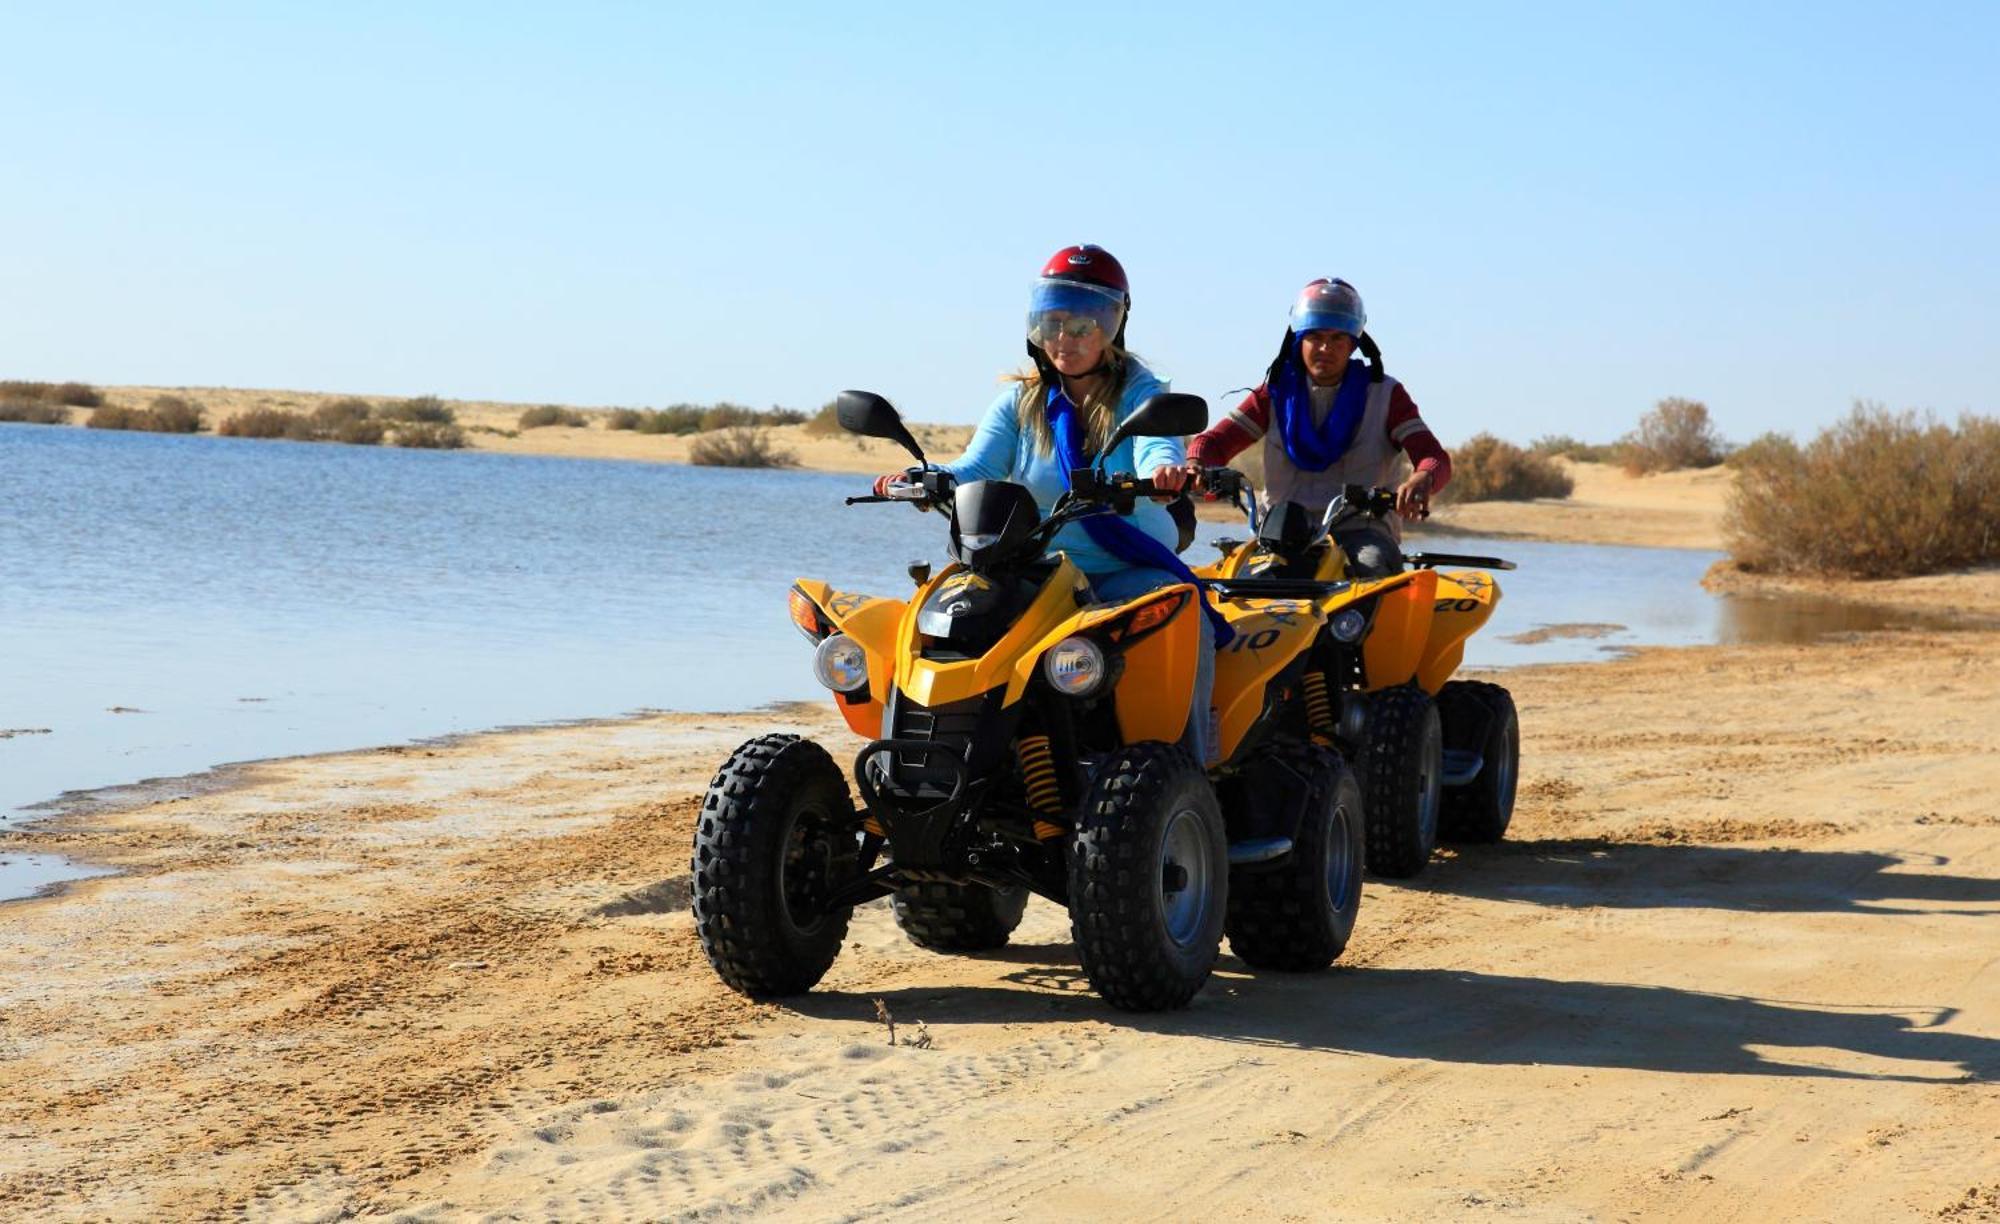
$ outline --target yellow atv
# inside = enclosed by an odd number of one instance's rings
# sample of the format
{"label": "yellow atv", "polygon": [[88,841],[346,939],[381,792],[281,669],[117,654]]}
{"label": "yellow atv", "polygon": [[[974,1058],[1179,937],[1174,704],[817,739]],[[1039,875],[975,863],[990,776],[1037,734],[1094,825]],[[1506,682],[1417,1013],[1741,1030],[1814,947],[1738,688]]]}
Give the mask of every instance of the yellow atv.
{"label": "yellow atv", "polygon": [[[1503,837],[1514,806],[1519,757],[1519,721],[1511,695],[1497,683],[1450,679],[1463,659],[1465,643],[1490,617],[1500,597],[1499,586],[1485,570],[1512,570],[1513,563],[1496,558],[1429,552],[1409,553],[1406,572],[1382,578],[1348,580],[1346,555],[1332,537],[1337,528],[1361,516],[1381,520],[1394,507],[1394,491],[1349,485],[1315,523],[1303,506],[1285,502],[1260,519],[1241,473],[1214,468],[1203,475],[1207,488],[1246,509],[1255,538],[1217,541],[1224,556],[1196,572],[1218,579],[1316,580],[1330,585],[1316,603],[1326,629],[1312,648],[1304,681],[1316,736],[1340,744],[1364,779],[1368,870],[1379,875],[1403,879],[1421,873],[1438,841],[1493,842]],[[1481,567],[1440,572],[1438,565]]]}
{"label": "yellow atv", "polygon": [[[790,735],[763,735],[739,747],[711,782],[693,844],[693,907],[701,943],[718,976],[738,991],[764,997],[810,990],[837,957],[853,905],[889,895],[900,926],[917,945],[951,953],[990,950],[1007,942],[1032,892],[1067,907],[1082,968],[1105,1001],[1128,1010],[1182,1006],[1207,980],[1226,929],[1236,953],[1253,966],[1323,969],[1344,950],[1358,909],[1363,855],[1359,787],[1341,756],[1309,738],[1297,658],[1318,636],[1323,618],[1305,602],[1254,589],[1221,598],[1240,646],[1220,655],[1214,688],[1224,757],[1213,778],[1181,747],[1195,681],[1203,606],[1194,584],[1169,585],[1121,603],[1093,603],[1085,575],[1049,544],[1061,527],[1095,514],[1129,513],[1153,486],[1130,475],[1080,468],[1045,521],[1026,487],[1001,480],[957,483],[929,463],[886,399],[846,391],[837,409],[845,429],[900,442],[922,465],[883,498],[942,511],[953,563],[935,575],[918,563],[908,601],[846,592],[803,578],[790,590],[791,618],[815,648],[814,669],[852,730],[868,741],[853,762],[854,805],[844,773],[818,744]],[[1190,435],[1206,425],[1206,404],[1191,395],[1159,395],[1139,407],[1104,445],[1107,455],[1124,437]]]}

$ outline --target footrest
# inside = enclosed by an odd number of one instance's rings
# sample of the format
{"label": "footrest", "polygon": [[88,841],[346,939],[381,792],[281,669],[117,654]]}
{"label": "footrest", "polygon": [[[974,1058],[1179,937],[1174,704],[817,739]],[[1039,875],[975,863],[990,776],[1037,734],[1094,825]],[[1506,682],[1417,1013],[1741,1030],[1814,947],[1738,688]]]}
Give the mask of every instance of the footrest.
{"label": "footrest", "polygon": [[1236,866],[1266,862],[1288,854],[1293,849],[1293,839],[1285,837],[1270,837],[1234,842],[1229,845],[1229,861],[1232,866]]}
{"label": "footrest", "polygon": [[1442,785],[1449,787],[1465,786],[1476,779],[1483,767],[1483,755],[1477,752],[1461,749],[1456,750],[1448,749],[1442,753]]}

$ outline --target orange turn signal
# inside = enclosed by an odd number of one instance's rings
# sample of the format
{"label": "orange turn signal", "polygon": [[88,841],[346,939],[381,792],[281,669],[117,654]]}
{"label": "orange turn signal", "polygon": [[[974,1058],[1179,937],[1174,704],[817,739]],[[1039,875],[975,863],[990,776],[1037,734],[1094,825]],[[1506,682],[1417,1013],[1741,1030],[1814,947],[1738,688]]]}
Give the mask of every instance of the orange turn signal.
{"label": "orange turn signal", "polygon": [[1130,615],[1125,626],[1123,637],[1135,637],[1151,630],[1166,622],[1184,606],[1187,593],[1183,591],[1143,606]]}
{"label": "orange turn signal", "polygon": [[792,621],[810,641],[817,643],[827,634],[816,604],[801,590],[794,586],[789,593],[789,608]]}

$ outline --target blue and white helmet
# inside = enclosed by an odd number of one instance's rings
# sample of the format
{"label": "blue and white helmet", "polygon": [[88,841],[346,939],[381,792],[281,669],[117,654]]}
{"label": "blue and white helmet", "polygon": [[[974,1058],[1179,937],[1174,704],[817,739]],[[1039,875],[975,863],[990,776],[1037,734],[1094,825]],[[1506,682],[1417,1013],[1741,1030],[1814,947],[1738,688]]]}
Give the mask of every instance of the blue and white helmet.
{"label": "blue and white helmet", "polygon": [[1366,315],[1361,296],[1351,284],[1339,278],[1320,278],[1311,282],[1301,290],[1290,311],[1290,327],[1294,334],[1301,336],[1312,331],[1333,330],[1359,338],[1366,325]]}

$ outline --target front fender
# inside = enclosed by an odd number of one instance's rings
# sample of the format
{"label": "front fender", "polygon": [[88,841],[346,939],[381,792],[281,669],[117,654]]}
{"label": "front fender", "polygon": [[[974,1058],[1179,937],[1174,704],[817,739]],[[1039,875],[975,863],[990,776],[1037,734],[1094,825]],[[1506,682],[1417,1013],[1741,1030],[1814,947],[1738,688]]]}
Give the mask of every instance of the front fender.
{"label": "front fender", "polygon": [[897,628],[907,605],[905,601],[835,590],[826,583],[801,577],[793,586],[815,604],[833,628],[861,644],[867,664],[868,686],[858,694],[835,694],[836,704],[852,731],[871,740],[881,738],[884,703],[894,678]]}

